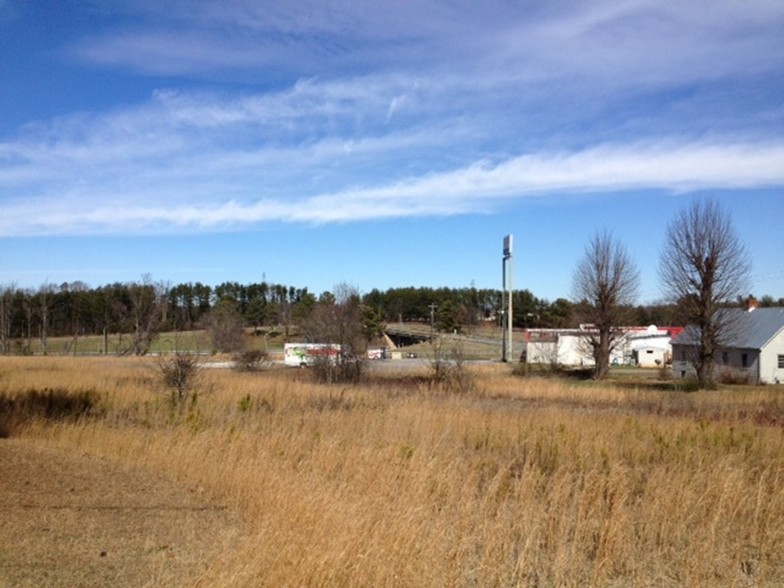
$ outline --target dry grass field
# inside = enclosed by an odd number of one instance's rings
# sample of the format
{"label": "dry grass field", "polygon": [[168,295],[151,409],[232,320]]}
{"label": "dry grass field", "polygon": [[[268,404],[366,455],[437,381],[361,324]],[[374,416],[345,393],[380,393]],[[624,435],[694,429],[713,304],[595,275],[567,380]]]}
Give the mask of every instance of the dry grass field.
{"label": "dry grass field", "polygon": [[[309,381],[307,370],[279,369],[256,373],[203,369],[193,397],[178,409],[171,406],[154,361],[131,358],[30,358],[0,358],[0,445],[25,442],[39,449],[88,458],[98,465],[151,476],[197,496],[206,520],[222,508],[236,523],[215,520],[206,533],[214,549],[196,546],[202,558],[170,572],[165,581],[152,575],[149,558],[125,558],[130,585],[261,586],[775,586],[784,585],[784,388],[771,386],[692,393],[661,391],[629,381],[620,386],[514,376],[507,365],[469,367],[472,385],[456,391],[432,383],[425,367],[420,373],[379,371],[357,386],[324,386]],[[32,525],[18,541],[50,542],[50,558],[74,559],[68,549]],[[8,563],[15,556],[8,540],[0,562],[0,585],[33,585],[10,577]],[[100,585],[89,576],[60,585]],[[91,542],[94,528],[85,524],[83,541]],[[17,476],[12,466],[3,464],[2,477]],[[132,499],[118,493],[113,505]]]}
{"label": "dry grass field", "polygon": [[4,529],[0,536],[0,586],[61,587],[90,586],[171,586],[195,582],[213,554],[229,545],[241,532],[243,525],[222,506],[194,491],[138,468],[121,466],[108,459],[68,449],[49,446],[45,441],[25,438],[0,440],[0,509]]}

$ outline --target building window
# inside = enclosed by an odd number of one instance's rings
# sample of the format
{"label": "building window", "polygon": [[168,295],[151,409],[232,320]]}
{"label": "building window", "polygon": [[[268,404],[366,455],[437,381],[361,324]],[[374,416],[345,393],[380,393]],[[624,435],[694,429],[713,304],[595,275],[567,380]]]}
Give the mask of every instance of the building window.
{"label": "building window", "polygon": [[743,353],[741,357],[742,367],[748,367],[748,355],[747,353]]}
{"label": "building window", "polygon": [[784,355],[778,355],[778,368],[780,369],[784,369]]}
{"label": "building window", "polygon": [[722,352],[722,363],[726,365],[729,363],[729,356],[727,352],[725,351],[726,352]]}

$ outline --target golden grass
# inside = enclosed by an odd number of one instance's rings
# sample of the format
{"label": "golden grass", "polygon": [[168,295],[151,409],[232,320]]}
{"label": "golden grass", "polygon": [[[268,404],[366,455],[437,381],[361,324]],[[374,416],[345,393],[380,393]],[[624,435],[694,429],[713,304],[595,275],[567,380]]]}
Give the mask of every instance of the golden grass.
{"label": "golden grass", "polygon": [[156,384],[154,367],[137,359],[0,358],[0,394],[7,396],[42,387],[97,391],[105,410],[101,417],[74,422],[34,422],[23,431],[57,445],[99,454],[125,464],[143,466],[204,490],[236,510],[251,531],[245,543],[213,561],[199,583],[204,586],[268,585],[427,586],[780,586],[784,581],[784,441],[781,388],[690,394],[571,384],[565,381],[514,378],[503,365],[476,369],[476,390],[464,395],[446,395],[428,386],[422,377],[380,376],[363,386],[325,387],[308,382],[302,370],[276,370],[255,375],[206,369],[195,406],[182,415],[172,413]]}

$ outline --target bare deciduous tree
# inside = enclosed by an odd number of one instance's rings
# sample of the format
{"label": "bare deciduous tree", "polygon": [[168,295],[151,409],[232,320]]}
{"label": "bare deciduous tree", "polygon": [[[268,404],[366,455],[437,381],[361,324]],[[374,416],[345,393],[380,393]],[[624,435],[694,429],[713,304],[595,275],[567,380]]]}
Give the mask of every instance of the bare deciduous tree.
{"label": "bare deciduous tree", "polygon": [[367,346],[367,341],[363,321],[363,309],[360,295],[355,287],[345,284],[341,284],[335,287],[335,293],[324,293],[301,325],[300,332],[309,342],[341,345],[340,360],[336,363],[328,359],[317,364],[314,372],[318,380],[328,382],[340,382],[357,381],[361,374],[364,363],[363,357]]}
{"label": "bare deciduous tree", "polygon": [[245,346],[244,321],[236,303],[228,298],[218,302],[213,308],[208,317],[206,326],[212,342],[213,347],[216,351],[228,353],[236,353],[242,351]]}
{"label": "bare deciduous tree", "polygon": [[334,292],[324,292],[312,310],[308,318],[302,326],[301,332],[309,342],[332,343],[353,347],[360,352],[366,344],[363,327],[361,298],[356,288],[347,284],[339,284],[334,288]]}
{"label": "bare deciduous tree", "polygon": [[10,353],[11,347],[11,323],[13,298],[16,291],[15,285],[9,285],[0,288],[0,354],[4,355]]}
{"label": "bare deciduous tree", "polygon": [[594,377],[600,379],[608,375],[610,356],[617,343],[621,334],[620,328],[629,320],[638,289],[639,273],[624,247],[607,231],[596,233],[586,246],[584,255],[574,272],[572,288],[574,300],[578,302],[585,321],[592,325],[585,333],[585,339],[592,353],[595,363]]}
{"label": "bare deciduous tree", "polygon": [[48,338],[50,319],[50,315],[53,303],[55,290],[54,286],[46,282],[39,289],[36,295],[40,322],[40,332],[41,350],[44,355],[48,355]]}
{"label": "bare deciduous tree", "polygon": [[695,201],[674,218],[667,231],[665,246],[660,262],[660,277],[669,298],[676,303],[682,320],[687,324],[696,327],[694,351],[690,360],[694,366],[700,388],[715,388],[714,362],[716,353],[733,330],[732,313],[724,313],[720,311],[747,290],[750,268],[749,258],[732,225],[729,214],[713,200]]}
{"label": "bare deciduous tree", "polygon": [[152,343],[158,335],[162,316],[162,309],[166,302],[166,290],[162,283],[153,283],[150,274],[144,274],[141,283],[135,282],[129,285],[129,290],[131,306],[130,310],[133,327],[132,352],[137,355],[145,355],[150,349]]}

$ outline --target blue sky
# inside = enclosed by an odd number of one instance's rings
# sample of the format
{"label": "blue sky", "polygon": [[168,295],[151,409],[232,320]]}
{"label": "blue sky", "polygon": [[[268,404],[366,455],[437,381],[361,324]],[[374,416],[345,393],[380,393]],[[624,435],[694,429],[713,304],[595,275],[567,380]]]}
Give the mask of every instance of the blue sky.
{"label": "blue sky", "polygon": [[401,286],[500,287],[502,236],[514,234],[514,286],[548,299],[569,296],[572,273],[585,244],[597,230],[607,230],[624,243],[641,271],[641,303],[662,298],[657,269],[665,228],[676,213],[696,198],[714,197],[727,209],[753,260],[751,292],[784,297],[784,2],[732,0],[663,2],[653,0],[524,2],[304,0],[293,2],[98,0],[48,2],[0,1],[0,283],[28,287],[81,280],[93,286],[151,276],[155,281],[219,283],[271,281],[322,292],[344,281],[364,291]]}

